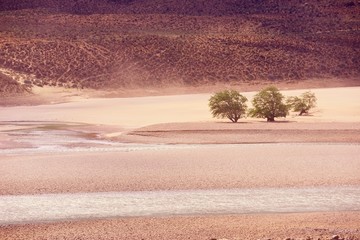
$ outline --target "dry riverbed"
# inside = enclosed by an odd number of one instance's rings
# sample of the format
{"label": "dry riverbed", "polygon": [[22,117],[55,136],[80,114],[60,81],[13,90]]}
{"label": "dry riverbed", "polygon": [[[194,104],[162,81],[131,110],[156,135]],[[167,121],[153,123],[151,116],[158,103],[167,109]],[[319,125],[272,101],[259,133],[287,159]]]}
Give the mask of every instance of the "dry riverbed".
{"label": "dry riverbed", "polygon": [[[353,88],[321,89],[314,90],[319,100],[318,107],[309,116],[298,117],[294,114],[278,123],[268,124],[257,120],[247,119],[238,124],[213,121],[207,108],[208,94],[137,98],[131,99],[85,99],[76,97],[73,101],[52,105],[0,107],[0,175],[0,193],[13,195],[51,193],[122,191],[251,188],[325,186],[349,186],[360,187],[360,93],[360,87]],[[360,212],[328,212],[324,213],[262,214],[187,216],[140,217],[56,222],[5,226],[0,226],[0,239],[202,239],[275,239],[296,238],[330,239],[334,235],[349,239],[360,239]],[[132,147],[118,148],[119,143],[140,144]],[[303,90],[286,91],[286,95],[298,95]],[[150,149],[145,149],[142,144],[152,144]],[[245,93],[250,99],[254,93]]]}

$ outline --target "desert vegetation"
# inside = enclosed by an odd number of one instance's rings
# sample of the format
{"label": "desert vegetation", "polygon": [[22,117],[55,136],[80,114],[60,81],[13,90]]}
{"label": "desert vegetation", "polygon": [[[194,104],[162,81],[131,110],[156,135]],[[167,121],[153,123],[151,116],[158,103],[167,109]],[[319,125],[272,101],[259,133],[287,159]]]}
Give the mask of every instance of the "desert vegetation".
{"label": "desert vegetation", "polygon": [[274,122],[275,118],[282,117],[286,117],[289,112],[289,107],[284,102],[284,97],[275,86],[270,86],[263,89],[258,93],[254,97],[252,101],[253,108],[249,109],[249,116],[254,117],[261,118],[265,118],[269,122]]}
{"label": "desert vegetation", "polygon": [[290,110],[298,112],[300,116],[304,114],[308,114],[310,109],[316,107],[317,99],[314,92],[308,91],[301,94],[301,96],[291,96],[285,99],[285,97],[276,86],[268,86],[259,91],[252,100],[252,107],[247,112],[247,105],[246,103],[248,99],[235,90],[223,90],[212,95],[209,100],[209,106],[213,117],[220,118],[226,118],[235,123],[242,117],[246,116],[246,114],[251,117],[259,118],[263,118],[270,122],[274,122],[277,117],[286,117],[289,113]]}
{"label": "desert vegetation", "polygon": [[247,102],[247,98],[241,95],[238,91],[234,90],[224,90],[224,91],[216,93],[209,99],[209,105],[211,112],[214,117],[223,118],[227,118],[233,122],[236,123],[239,119],[245,115],[247,107],[246,102]]}
{"label": "desert vegetation", "polygon": [[288,106],[296,112],[299,112],[299,115],[308,114],[310,109],[316,107],[317,97],[316,99],[315,93],[310,92],[312,91],[306,91],[308,92],[304,92],[300,97],[294,96],[296,97],[289,97],[286,101]]}
{"label": "desert vegetation", "polygon": [[[24,74],[31,85],[44,86],[60,86],[74,88],[92,88],[96,89],[180,86],[201,86],[219,83],[232,84],[270,84],[276,82],[290,83],[312,78],[321,81],[337,78],[359,78],[360,53],[358,33],[359,29],[359,3],[350,4],[346,1],[318,1],[305,4],[297,1],[289,1],[285,3],[275,3],[271,1],[196,1],[183,2],[154,0],[150,1],[58,1],[21,1],[16,1],[2,1],[0,8],[0,68],[15,74]],[[15,79],[11,73],[8,77]]]}

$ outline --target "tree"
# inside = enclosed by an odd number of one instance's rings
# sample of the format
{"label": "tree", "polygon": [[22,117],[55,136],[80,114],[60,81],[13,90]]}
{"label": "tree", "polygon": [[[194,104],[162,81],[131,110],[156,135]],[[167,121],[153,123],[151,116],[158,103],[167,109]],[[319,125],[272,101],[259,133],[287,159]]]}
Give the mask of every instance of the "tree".
{"label": "tree", "polygon": [[238,91],[234,90],[226,90],[219,92],[215,93],[209,100],[209,106],[213,117],[222,118],[226,118],[230,119],[235,124],[246,112],[247,108],[246,101],[247,103],[247,98],[241,95]]}
{"label": "tree", "polygon": [[290,97],[287,99],[287,103],[291,109],[292,109],[296,112],[300,112],[299,113],[300,116],[306,113],[306,115],[309,111],[311,109],[315,107],[316,107],[316,103],[317,99],[315,95],[315,94],[310,91],[306,91],[308,92],[304,92],[300,97]]}
{"label": "tree", "polygon": [[252,101],[253,108],[249,110],[249,116],[253,117],[262,118],[266,118],[268,122],[274,122],[276,117],[285,117],[289,114],[289,109],[287,105],[283,101],[284,97],[275,86],[270,86],[263,89],[258,93],[254,97]]}

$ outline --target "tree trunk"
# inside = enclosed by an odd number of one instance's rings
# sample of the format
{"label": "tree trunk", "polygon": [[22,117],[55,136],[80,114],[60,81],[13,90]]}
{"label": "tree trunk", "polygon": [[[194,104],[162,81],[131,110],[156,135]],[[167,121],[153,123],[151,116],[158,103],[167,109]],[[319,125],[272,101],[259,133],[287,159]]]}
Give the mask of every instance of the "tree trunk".
{"label": "tree trunk", "polygon": [[227,117],[234,123],[237,123],[240,118],[239,116],[235,116],[231,117]]}
{"label": "tree trunk", "polygon": [[274,117],[267,117],[267,122],[274,122],[275,121]]}

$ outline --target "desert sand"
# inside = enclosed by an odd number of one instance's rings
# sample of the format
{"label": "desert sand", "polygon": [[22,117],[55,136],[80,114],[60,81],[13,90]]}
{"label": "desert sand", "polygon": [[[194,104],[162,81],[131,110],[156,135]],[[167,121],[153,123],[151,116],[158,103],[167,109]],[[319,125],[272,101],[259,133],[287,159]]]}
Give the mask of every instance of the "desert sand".
{"label": "desert sand", "polygon": [[[55,104],[31,106],[1,107],[0,112],[2,149],[14,147],[13,142],[25,147],[24,143],[16,141],[12,134],[20,129],[18,124],[24,121],[34,123],[31,129],[48,123],[55,123],[68,130],[81,129],[85,137],[94,136],[100,139],[133,143],[242,144],[238,145],[203,145],[196,147],[163,150],[115,151],[79,153],[73,152],[49,152],[22,154],[0,154],[0,194],[27,194],[73,192],[161,190],[231,188],[283,187],[360,185],[360,122],[360,87],[344,88],[314,89],[319,104],[309,116],[300,117],[293,113],[288,118],[269,124],[262,120],[245,119],[236,125],[211,118],[207,105],[210,94],[203,94],[126,98],[86,98],[77,96],[69,102]],[[324,240],[334,234],[354,239],[360,239],[359,212],[272,214],[221,216],[195,216],[148,218],[129,218],[8,226],[1,226],[0,239],[203,239],[220,238],[237,239],[253,239],[269,237],[275,239],[282,239],[286,237],[320,237]],[[283,91],[287,95],[298,95],[306,90]],[[243,93],[250,99],[255,92]]]}
{"label": "desert sand", "polygon": [[330,239],[334,235],[338,235],[343,238],[350,239],[360,239],[359,219],[360,217],[360,212],[334,212],[332,213],[303,213],[291,214],[231,215],[197,216],[161,217],[155,218],[150,217],[100,220],[56,223],[46,223],[35,225],[9,226],[1,228],[0,234],[0,238],[4,240],[21,239],[32,239],[36,240],[45,239],[67,239],[71,240],[80,239],[89,239],[93,240],[102,239],[172,239],[176,240],[185,239],[199,240],[200,239],[208,240],[213,239],[232,239],[240,240],[247,239],[251,240],[256,239],[272,239],[277,240],[289,238],[296,239],[305,239],[310,236],[313,239]]}
{"label": "desert sand", "polygon": [[[68,102],[56,104],[30,106],[0,107],[0,121],[42,121],[75,122],[92,124],[113,125],[120,126],[126,128],[136,128],[153,124],[181,122],[203,122],[214,121],[212,118],[208,108],[208,100],[211,94],[190,94],[186,95],[156,96],[132,98],[91,98],[75,96]],[[318,99],[318,107],[312,112],[312,116],[299,118],[293,114],[286,119],[287,120],[318,122],[360,122],[360,87],[313,89]],[[296,90],[282,91],[287,96],[298,95],[310,89],[305,89],[301,90]],[[245,92],[244,94],[250,101],[255,92]]]}

